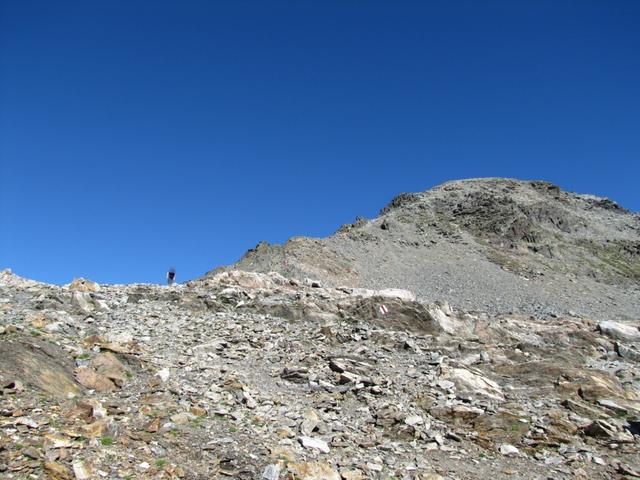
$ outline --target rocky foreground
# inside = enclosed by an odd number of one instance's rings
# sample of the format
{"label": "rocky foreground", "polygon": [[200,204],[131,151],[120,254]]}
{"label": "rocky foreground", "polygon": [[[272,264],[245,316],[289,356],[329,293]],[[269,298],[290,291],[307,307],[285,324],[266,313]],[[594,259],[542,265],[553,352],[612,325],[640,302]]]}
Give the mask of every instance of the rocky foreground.
{"label": "rocky foreground", "polygon": [[0,274],[0,477],[10,479],[144,479],[148,478],[306,480],[405,479],[563,479],[640,478],[640,331],[637,323],[620,323],[574,315],[536,317],[520,314],[498,315],[454,310],[445,303],[424,303],[406,291],[323,287],[319,282],[291,280],[277,273],[263,274],[231,270],[174,288],[150,285],[102,286],[80,279],[63,288],[22,279],[6,271]]}

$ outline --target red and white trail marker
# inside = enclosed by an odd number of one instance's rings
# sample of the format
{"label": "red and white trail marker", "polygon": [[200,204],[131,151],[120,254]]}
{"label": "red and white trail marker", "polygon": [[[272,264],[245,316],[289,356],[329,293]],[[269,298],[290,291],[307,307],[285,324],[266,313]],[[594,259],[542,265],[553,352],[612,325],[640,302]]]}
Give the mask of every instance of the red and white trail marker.
{"label": "red and white trail marker", "polygon": [[381,314],[384,315],[388,313],[388,308],[383,304],[381,304],[379,308]]}

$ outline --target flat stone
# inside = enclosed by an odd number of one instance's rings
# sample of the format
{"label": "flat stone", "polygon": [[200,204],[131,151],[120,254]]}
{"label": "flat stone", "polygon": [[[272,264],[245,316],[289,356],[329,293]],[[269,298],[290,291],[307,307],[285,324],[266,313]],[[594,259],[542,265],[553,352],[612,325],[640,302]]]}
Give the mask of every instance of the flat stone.
{"label": "flat stone", "polygon": [[73,445],[73,441],[69,438],[61,435],[55,434],[45,434],[44,439],[44,446],[46,449],[69,448]]}
{"label": "flat stone", "polygon": [[447,390],[451,389],[455,386],[454,382],[453,382],[449,380],[439,380],[436,384],[441,388],[445,390]]}
{"label": "flat stone", "polygon": [[302,445],[303,447],[313,449],[320,451],[324,453],[329,453],[330,449],[327,443],[323,440],[316,438],[305,436],[300,436],[298,440]]}
{"label": "flat stone", "polygon": [[379,290],[375,292],[376,295],[381,297],[398,299],[411,302],[416,300],[415,294],[408,290],[395,288],[388,288],[386,289]]}
{"label": "flat stone", "polygon": [[487,397],[495,400],[504,401],[504,395],[501,388],[497,383],[482,375],[466,368],[443,368],[442,373],[443,379],[452,381],[455,385],[457,390],[461,393],[467,393],[471,395],[477,395]]}
{"label": "flat stone", "polygon": [[619,405],[613,401],[608,399],[598,399],[596,402],[598,405],[606,408],[616,413],[617,414],[624,415],[628,413],[627,408]]}

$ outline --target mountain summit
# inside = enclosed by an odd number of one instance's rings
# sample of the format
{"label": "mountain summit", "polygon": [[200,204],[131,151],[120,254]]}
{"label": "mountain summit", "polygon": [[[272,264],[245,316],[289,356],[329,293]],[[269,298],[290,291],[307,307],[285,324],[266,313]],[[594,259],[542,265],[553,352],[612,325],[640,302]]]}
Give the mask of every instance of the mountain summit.
{"label": "mountain summit", "polygon": [[288,277],[313,279],[328,285],[374,288],[401,288],[413,291],[419,298],[430,301],[446,299],[457,307],[498,313],[517,312],[548,315],[576,312],[597,318],[635,319],[640,311],[640,216],[626,210],[610,199],[567,192],[548,182],[493,178],[484,178],[449,182],[420,193],[404,193],[397,196],[372,221],[358,218],[354,223],[340,227],[334,235],[321,239],[295,236],[283,245],[270,245],[262,241],[231,268],[259,272],[276,271]]}

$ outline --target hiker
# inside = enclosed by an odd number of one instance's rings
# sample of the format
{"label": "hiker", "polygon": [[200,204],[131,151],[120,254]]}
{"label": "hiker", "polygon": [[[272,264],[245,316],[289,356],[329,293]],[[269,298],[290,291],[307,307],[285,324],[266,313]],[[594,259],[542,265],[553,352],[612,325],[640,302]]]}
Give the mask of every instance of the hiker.
{"label": "hiker", "polygon": [[170,287],[175,281],[175,269],[171,267],[167,273],[167,283]]}

